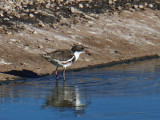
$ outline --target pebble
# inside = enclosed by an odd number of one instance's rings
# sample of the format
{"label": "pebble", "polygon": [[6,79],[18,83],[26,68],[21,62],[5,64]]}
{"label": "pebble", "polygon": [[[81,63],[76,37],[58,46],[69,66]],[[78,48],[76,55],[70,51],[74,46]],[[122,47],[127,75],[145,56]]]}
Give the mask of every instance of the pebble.
{"label": "pebble", "polygon": [[7,21],[11,20],[9,18],[4,18],[3,20]]}
{"label": "pebble", "polygon": [[84,7],[83,4],[79,4],[79,8],[83,8]]}
{"label": "pebble", "polygon": [[136,5],[132,6],[136,9],[138,9],[138,5]]}
{"label": "pebble", "polygon": [[[30,22],[30,18],[32,21],[32,18],[36,18],[34,23],[31,24],[33,24],[38,22],[39,21],[38,25],[44,27],[45,25],[45,20],[44,20],[41,18],[40,17],[41,13],[43,16],[43,12],[45,12],[45,17],[49,17],[45,19],[53,19],[57,20],[61,19],[64,14],[69,14],[64,10],[68,9],[73,13],[77,14],[82,13],[84,16],[85,12],[84,14],[80,9],[88,9],[94,12],[98,11],[93,9],[100,5],[96,3],[101,1],[93,0],[1,0],[0,5],[0,13],[1,21],[3,21],[6,27],[7,26],[11,26],[11,25],[7,23],[7,24],[4,22],[8,22],[12,20],[15,21],[17,21],[13,19],[22,20],[26,20]],[[139,0],[139,5],[132,3],[135,1],[127,0],[106,0],[108,5],[106,6],[106,11],[110,9],[107,8],[107,6],[112,9],[112,11],[118,10],[119,11],[123,10],[123,9],[132,11],[133,12],[139,8],[140,9],[145,9],[145,7],[153,8],[154,7],[159,6],[159,3],[157,3],[157,0],[154,1],[154,0],[149,3],[145,1],[145,2]],[[60,8],[64,7],[65,9],[63,10]],[[50,25],[55,24],[53,23],[49,23]],[[120,4],[120,2],[123,2],[123,4]],[[153,5],[155,4],[156,6]]]}
{"label": "pebble", "polygon": [[29,9],[27,9],[23,10],[23,11],[28,13],[29,11]]}
{"label": "pebble", "polygon": [[136,10],[132,8],[128,9],[132,12],[135,12]]}
{"label": "pebble", "polygon": [[13,33],[10,31],[6,31],[6,34],[11,35]]}
{"label": "pebble", "polygon": [[20,65],[24,65],[24,63],[20,63]]}
{"label": "pebble", "polygon": [[45,24],[42,22],[37,23],[40,25],[38,26],[45,27]]}
{"label": "pebble", "polygon": [[2,13],[0,13],[0,16],[3,17],[4,17],[4,14]]}
{"label": "pebble", "polygon": [[34,14],[38,14],[40,12],[38,11],[34,11]]}
{"label": "pebble", "polygon": [[144,3],[145,8],[148,4],[149,3]]}
{"label": "pebble", "polygon": [[148,6],[149,8],[153,8],[153,4],[149,4]]}
{"label": "pebble", "polygon": [[14,15],[14,16],[18,18],[22,17],[18,14]]}
{"label": "pebble", "polygon": [[51,5],[49,4],[51,3],[49,3],[44,6],[48,9],[49,9]]}
{"label": "pebble", "polygon": [[39,45],[38,48],[42,49],[45,48],[41,45]]}
{"label": "pebble", "polygon": [[88,4],[84,5],[88,8],[91,6]]}
{"label": "pebble", "polygon": [[31,18],[35,17],[34,16],[34,15],[30,13],[29,16]]}
{"label": "pebble", "polygon": [[33,31],[33,34],[37,34],[37,31]]}
{"label": "pebble", "polygon": [[10,39],[10,41],[14,42],[18,42],[17,41],[16,39]]}
{"label": "pebble", "polygon": [[143,5],[139,5],[139,8],[142,9],[145,7]]}
{"label": "pebble", "polygon": [[111,0],[109,0],[108,3],[111,4],[114,2]]}
{"label": "pebble", "polygon": [[82,12],[77,9],[73,7],[70,8],[70,9],[72,13],[80,13]]}
{"label": "pebble", "polygon": [[121,8],[123,7],[119,6],[116,8],[121,11],[123,9]]}
{"label": "pebble", "polygon": [[42,69],[39,67],[37,67],[37,69]]}
{"label": "pebble", "polygon": [[124,6],[126,10],[127,9],[128,10],[132,7],[130,3],[126,3]]}
{"label": "pebble", "polygon": [[72,7],[70,9],[72,13],[75,13],[75,9],[76,8]]}

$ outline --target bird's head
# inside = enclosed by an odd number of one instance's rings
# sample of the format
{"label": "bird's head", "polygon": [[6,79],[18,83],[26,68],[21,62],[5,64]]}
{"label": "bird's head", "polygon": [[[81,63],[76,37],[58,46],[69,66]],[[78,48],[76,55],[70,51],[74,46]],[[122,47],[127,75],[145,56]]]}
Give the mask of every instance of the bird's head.
{"label": "bird's head", "polygon": [[73,53],[77,52],[82,53],[86,53],[88,55],[92,55],[87,51],[85,49],[89,48],[82,45],[74,45],[71,50],[73,51]]}

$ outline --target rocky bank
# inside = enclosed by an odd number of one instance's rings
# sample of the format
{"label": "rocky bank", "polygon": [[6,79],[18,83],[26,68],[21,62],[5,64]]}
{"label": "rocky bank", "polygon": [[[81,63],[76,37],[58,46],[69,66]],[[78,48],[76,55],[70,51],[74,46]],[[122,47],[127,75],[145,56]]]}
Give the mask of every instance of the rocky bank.
{"label": "rocky bank", "polygon": [[36,0],[32,1],[28,0],[6,0],[0,2],[0,42],[0,80],[12,80],[21,77],[25,77],[27,78],[54,73],[55,66],[47,62],[41,55],[41,54],[59,49],[70,49],[73,44],[82,44],[88,47],[88,51],[92,54],[91,56],[81,55],[80,59],[68,69],[77,69],[96,66],[105,64],[110,65],[126,62],[158,57],[160,56],[160,21],[159,0],[139,0],[135,1],[131,0],[69,0]]}

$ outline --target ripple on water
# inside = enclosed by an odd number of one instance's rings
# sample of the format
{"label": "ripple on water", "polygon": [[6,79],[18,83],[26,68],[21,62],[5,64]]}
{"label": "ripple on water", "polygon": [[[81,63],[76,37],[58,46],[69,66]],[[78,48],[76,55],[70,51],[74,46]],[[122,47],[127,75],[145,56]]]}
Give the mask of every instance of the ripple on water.
{"label": "ripple on water", "polygon": [[[157,62],[150,61],[150,62],[144,61],[146,62],[141,62],[124,65],[120,65],[112,67],[100,68],[80,71],[78,72],[66,72],[66,81],[63,81],[61,74],[59,81],[56,81],[54,75],[45,77],[36,78],[25,80],[19,80],[8,84],[4,84],[0,86],[0,104],[1,102],[0,110],[1,114],[0,118],[6,118],[14,120],[18,120],[13,116],[18,116],[18,112],[17,111],[21,112],[22,118],[19,115],[19,117],[24,120],[25,113],[31,116],[40,120],[45,116],[48,120],[55,119],[61,119],[66,118],[76,119],[77,117],[82,118],[90,119],[91,118],[96,119],[103,118],[101,119],[114,118],[129,119],[141,117],[142,118],[149,114],[151,115],[156,115],[160,117],[159,114],[160,109],[159,108],[160,92],[160,75],[159,77],[160,68]],[[12,114],[11,117],[7,116],[4,114]]]}

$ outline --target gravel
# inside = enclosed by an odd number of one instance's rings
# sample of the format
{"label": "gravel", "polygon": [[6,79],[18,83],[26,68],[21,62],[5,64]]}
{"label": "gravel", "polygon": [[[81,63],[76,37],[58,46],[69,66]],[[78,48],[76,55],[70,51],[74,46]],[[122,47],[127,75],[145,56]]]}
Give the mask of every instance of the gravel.
{"label": "gravel", "polygon": [[[78,16],[85,19],[92,19],[94,16],[94,14],[98,14],[102,13],[107,12],[110,14],[115,13],[114,11],[118,12],[118,13],[122,11],[123,10],[135,11],[136,10],[145,10],[145,8],[158,9],[160,9],[160,0],[135,0],[137,1],[131,0],[1,0],[0,3],[0,25],[3,27],[0,27],[0,33],[10,33],[13,31],[17,31],[25,28],[22,26],[20,26],[20,23],[24,23],[31,24],[38,27],[45,27],[45,23],[46,24],[50,26],[55,26],[52,24],[56,24],[60,22],[62,18],[69,18],[73,19],[77,16]],[[77,23],[77,21],[75,22],[71,22],[73,23]],[[69,22],[65,25],[70,24]]]}

